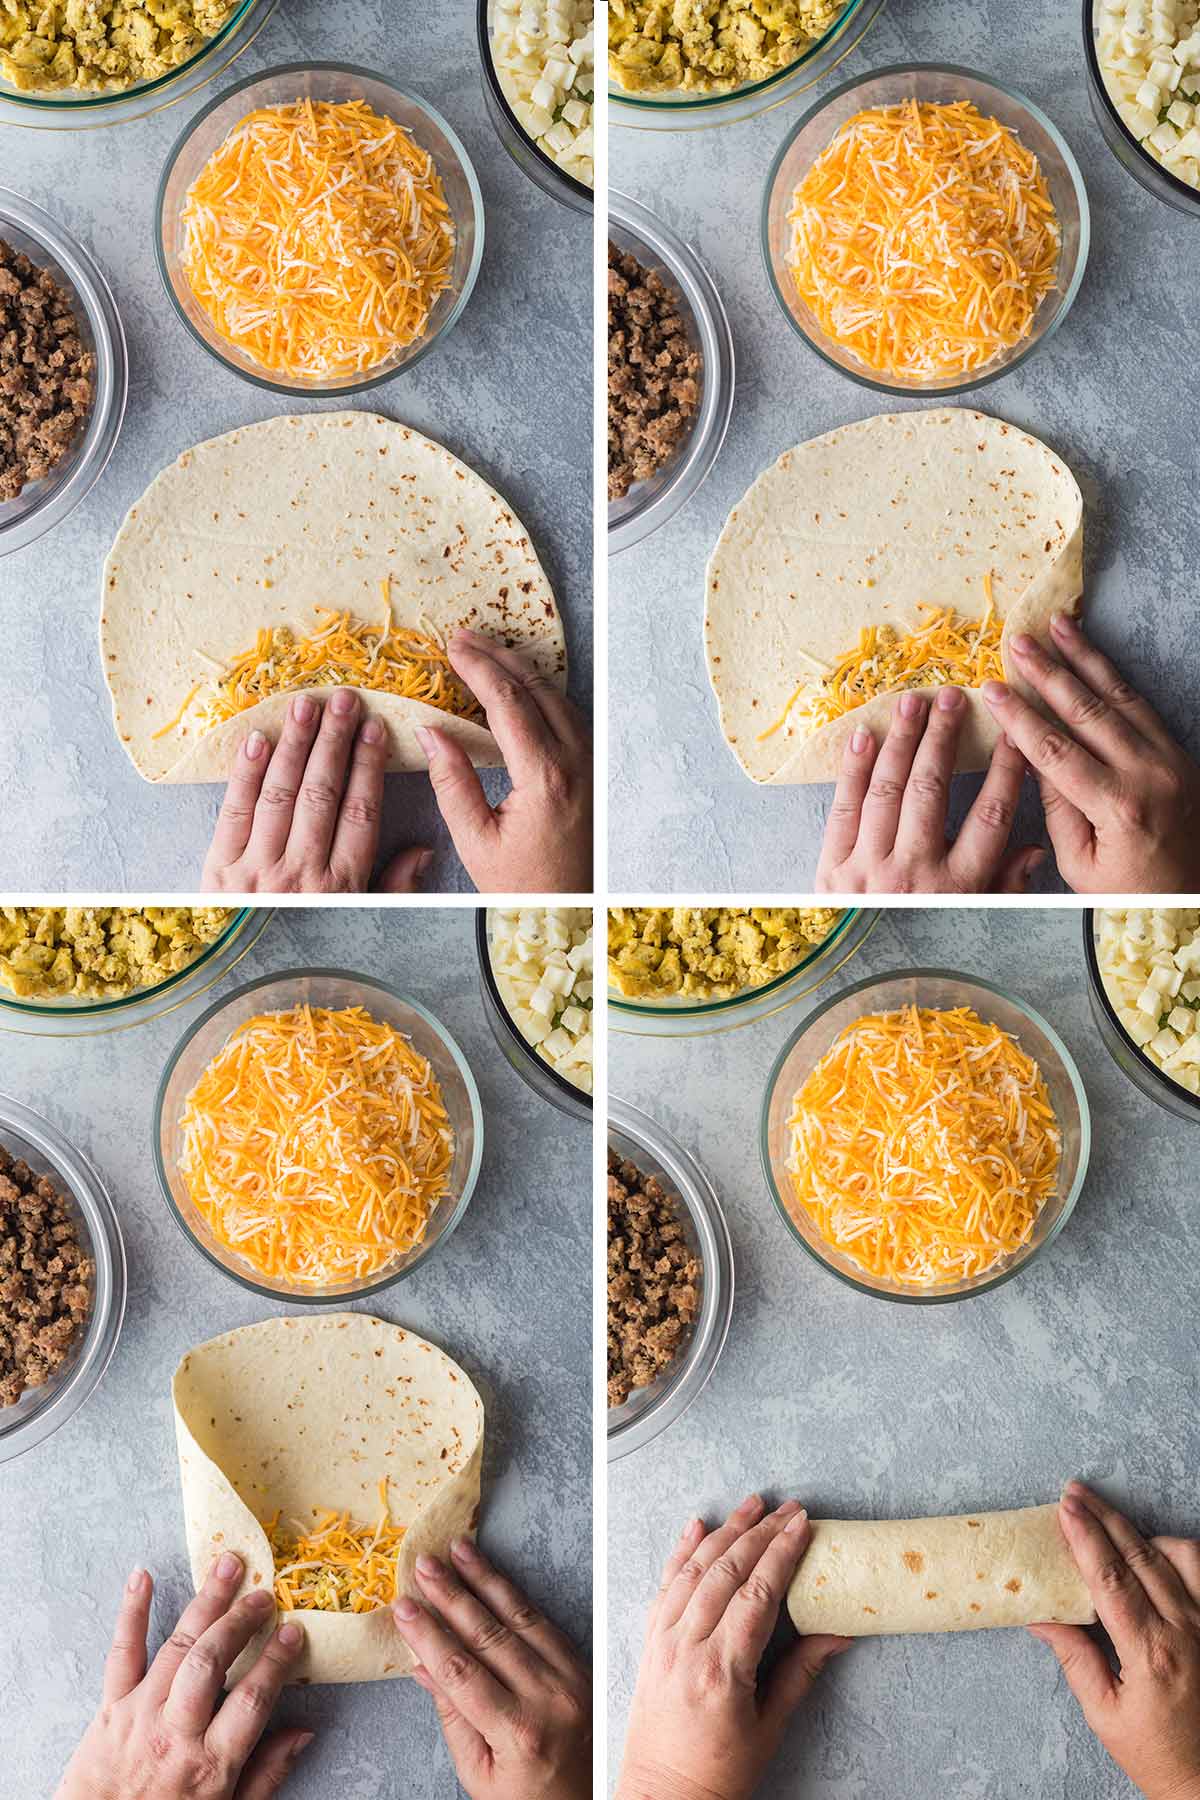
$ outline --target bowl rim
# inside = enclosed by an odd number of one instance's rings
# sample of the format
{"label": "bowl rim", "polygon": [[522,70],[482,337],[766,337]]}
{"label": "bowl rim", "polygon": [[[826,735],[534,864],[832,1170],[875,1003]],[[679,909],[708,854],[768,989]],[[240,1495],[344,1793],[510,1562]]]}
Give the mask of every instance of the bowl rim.
{"label": "bowl rim", "polygon": [[718,112],[723,105],[746,101],[768,93],[803,68],[823,50],[829,48],[852,19],[871,4],[871,0],[849,0],[819,38],[811,40],[804,53],[786,66],[758,82],[744,84],[731,90],[698,96],[690,100],[665,100],[636,95],[608,80],[608,98],[620,105],[654,116],[677,118],[682,122],[704,112]]}
{"label": "bowl rim", "polygon": [[227,43],[265,0],[237,0],[230,16],[213,36],[206,39],[188,60],[152,80],[123,89],[78,91],[64,90],[74,98],[54,98],[52,90],[36,93],[14,89],[8,82],[0,86],[0,100],[29,108],[31,112],[41,109],[45,117],[57,113],[85,118],[90,113],[125,100],[141,100],[160,93],[170,85],[195,72],[208,56]]}
{"label": "bowl rim", "polygon": [[129,355],[122,317],[110,282],[89,249],[43,207],[13,189],[0,184],[0,236],[7,223],[36,241],[44,253],[64,270],[97,349],[97,378],[101,367],[108,366],[109,378],[104,394],[96,393],[79,439],[80,457],[64,480],[55,480],[53,470],[46,491],[27,512],[7,525],[0,519],[0,558],[21,551],[59,525],[82,503],[106,470],[121,433],[128,401]]}
{"label": "bowl rim", "polygon": [[676,1017],[687,1019],[724,1015],[731,1010],[776,993],[786,984],[811,967],[817,958],[845,936],[854,920],[867,910],[861,907],[841,908],[843,916],[825,938],[811,948],[808,954],[789,969],[758,987],[749,986],[724,1000],[672,1005],[669,1000],[657,1003],[624,999],[608,989],[608,1004],[618,1011],[633,1017]]}
{"label": "bowl rim", "polygon": [[[0,1433],[0,1467],[40,1445],[66,1424],[97,1390],[112,1360],[124,1322],[128,1293],[128,1263],[119,1218],[105,1184],[90,1158],[46,1117],[5,1091],[0,1092],[0,1136],[7,1127],[23,1138],[51,1165],[78,1212],[83,1216],[88,1237],[88,1251],[94,1263],[92,1307],[79,1347],[79,1355],[66,1380],[25,1420]],[[102,1264],[106,1267],[107,1305],[102,1313],[95,1305]]]}
{"label": "bowl rim", "polygon": [[[554,1090],[563,1100],[586,1106],[589,1116],[594,1114],[594,1092],[590,1094],[571,1083],[548,1062],[539,1057],[520,1032],[499,990],[491,960],[488,915],[495,908],[491,904],[475,908],[475,943],[482,978],[486,990],[502,1018],[508,1041],[519,1048],[525,1060],[536,1066],[539,1072],[549,1076]],[[593,929],[594,936],[595,907],[591,906]],[[593,995],[593,1015],[595,1011],[595,999]],[[543,912],[552,909],[542,906]]]}
{"label": "bowl rim", "polygon": [[[607,1134],[614,1129],[636,1142],[649,1156],[667,1166],[680,1200],[694,1221],[702,1221],[710,1237],[718,1278],[714,1292],[711,1326],[707,1339],[695,1333],[650,1410],[637,1418],[613,1423],[609,1417],[606,1428],[607,1460],[614,1463],[646,1446],[679,1420],[709,1384],[728,1340],[736,1288],[736,1268],[728,1223],[711,1178],[692,1154],[655,1118],[609,1092],[605,1152],[607,1162]],[[705,1290],[711,1287],[707,1244],[705,1248]],[[697,1378],[697,1346],[702,1350],[705,1366]],[[694,1386],[680,1399],[689,1376],[694,1377]],[[698,1225],[697,1236],[705,1237]]]}
{"label": "bowl rim", "polygon": [[74,1006],[69,999],[54,1001],[23,1001],[7,992],[0,983],[0,1011],[43,1019],[85,1019],[110,1016],[163,996],[210,962],[222,948],[226,948],[243,926],[256,912],[264,910],[268,913],[272,910],[246,907],[232,909],[232,916],[216,939],[206,946],[198,957],[160,982],[148,987],[134,990],[119,998],[104,1000],[88,1000]]}
{"label": "bowl rim", "polygon": [[[444,1023],[420,1002],[377,977],[339,966],[294,966],[259,976],[219,997],[191,1022],[169,1055],[157,1085],[152,1105],[152,1154],[159,1187],[173,1219],[186,1241],[211,1265],[242,1288],[277,1303],[302,1306],[345,1306],[369,1299],[413,1275],[431,1252],[447,1242],[461,1223],[478,1182],[484,1147],[484,1115],[478,1086],[463,1050]],[[243,1273],[227,1265],[194,1235],[177,1205],[164,1164],[161,1142],[165,1099],[170,1079],[185,1051],[203,1027],[234,1002],[260,990],[285,983],[316,978],[343,980],[380,992],[416,1012],[438,1035],[463,1080],[471,1113],[474,1140],[473,1151],[460,1194],[453,1201],[446,1225],[432,1245],[423,1246],[421,1254],[401,1269],[381,1272],[378,1278],[358,1290],[329,1295],[289,1290],[285,1293],[261,1283],[252,1273]]]}
{"label": "bowl rim", "polygon": [[[164,160],[153,202],[153,246],[156,266],[166,297],[193,340],[227,371],[267,392],[316,400],[341,399],[372,390],[409,372],[454,329],[474,292],[482,262],[486,232],[485,206],[477,172],[462,139],[433,103],[401,87],[383,73],[356,63],[311,59],[277,64],[247,76],[213,94],[177,135]],[[371,370],[332,387],[284,381],[241,367],[205,336],[188,316],[180,302],[168,269],[164,243],[165,230],[164,209],[168,183],[176,164],[196,130],[220,106],[260,84],[284,76],[309,74],[348,75],[378,84],[425,115],[445,135],[459,163],[470,192],[474,214],[474,245],[459,294],[434,333],[427,335],[405,362],[388,368]]]}
{"label": "bowl rim", "polygon": [[[1074,1212],[1088,1172],[1092,1138],[1090,1104],[1076,1060],[1058,1032],[1037,1009],[1002,986],[964,971],[940,966],[905,966],[870,975],[833,993],[809,1013],[789,1035],[769,1070],[759,1111],[758,1143],[760,1164],[771,1200],[793,1239],[818,1267],[867,1298],[908,1306],[943,1305],[971,1300],[1006,1284],[1054,1242]],[[1079,1117],[1080,1145],[1078,1162],[1069,1192],[1045,1237],[1007,1265],[984,1277],[968,1289],[952,1292],[935,1290],[885,1291],[872,1286],[830,1262],[810,1244],[796,1226],[779,1191],[772,1168],[768,1140],[770,1107],[784,1064],[801,1037],[833,1006],[868,990],[915,978],[948,980],[999,998],[1022,1014],[1044,1034],[1057,1053],[1075,1097]]]}
{"label": "bowl rim", "polygon": [[[707,435],[701,438],[693,428],[666,486],[650,501],[615,523],[611,516],[612,502],[608,502],[607,549],[610,557],[635,546],[670,521],[689,504],[711,473],[723,448],[732,420],[737,382],[737,358],[730,319],[716,282],[695,250],[647,206],[627,194],[609,186],[607,225],[610,240],[613,225],[638,240],[650,258],[664,261],[689,312],[697,313],[691,296],[694,292],[701,306],[695,323],[702,337],[710,335],[715,353],[717,378]],[[706,345],[705,352],[705,392],[709,387],[709,362]]]}
{"label": "bowl rim", "polygon": [[[788,132],[767,169],[759,215],[760,248],[771,293],[793,333],[831,369],[869,390],[896,398],[943,401],[988,385],[1014,372],[1042,345],[1051,339],[1071,312],[1088,265],[1091,238],[1090,205],[1082,169],[1058,127],[1024,92],[979,70],[962,64],[925,61],[895,63],[868,70],[839,84],[812,104]],[[1071,275],[1055,316],[1039,335],[1032,332],[1015,355],[1000,366],[986,365],[944,385],[903,384],[881,378],[866,369],[850,369],[829,355],[799,324],[785,298],[775,272],[769,244],[769,219],[772,197],[782,164],[798,135],[833,103],[868,83],[885,77],[918,76],[926,74],[964,77],[1023,109],[1051,140],[1062,162],[1074,193],[1079,214],[1079,245]]]}
{"label": "bowl rim", "polygon": [[[1105,1017],[1126,1048],[1131,1052],[1137,1067],[1152,1079],[1153,1086],[1175,1101],[1182,1100],[1187,1110],[1200,1122],[1200,1098],[1175,1081],[1150,1059],[1131,1037],[1120,1020],[1107,990],[1096,952],[1096,931],[1095,924],[1097,912],[1109,909],[1087,908],[1082,911],[1083,949],[1089,984]],[[1169,910],[1153,908],[1145,910]]]}
{"label": "bowl rim", "polygon": [[1148,154],[1121,117],[1111,95],[1100,64],[1096,44],[1095,23],[1098,0],[1082,0],[1082,23],[1085,63],[1093,92],[1108,118],[1148,172],[1152,171],[1164,179],[1168,189],[1168,195],[1157,195],[1148,181],[1139,184],[1156,198],[1194,216],[1200,211],[1200,190],[1177,177]]}
{"label": "bowl rim", "polygon": [[562,197],[567,204],[574,202],[592,211],[595,198],[594,190],[576,178],[565,173],[539,146],[517,118],[500,81],[491,50],[492,11],[496,0],[477,0],[476,9],[477,35],[484,81],[506,120],[533,152],[539,166],[548,177],[564,185],[567,191]]}

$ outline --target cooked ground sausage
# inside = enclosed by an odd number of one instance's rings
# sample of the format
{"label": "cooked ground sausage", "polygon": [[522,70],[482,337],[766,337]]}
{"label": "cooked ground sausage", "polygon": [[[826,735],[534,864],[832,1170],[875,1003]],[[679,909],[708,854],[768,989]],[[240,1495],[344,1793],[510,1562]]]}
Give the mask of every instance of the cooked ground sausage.
{"label": "cooked ground sausage", "polygon": [[608,499],[621,499],[636,481],[647,479],[668,461],[687,434],[700,405],[703,358],[689,340],[676,293],[658,275],[610,242],[608,284]]}
{"label": "cooked ground sausage", "polygon": [[647,1386],[671,1363],[683,1347],[700,1310],[702,1263],[689,1247],[676,1202],[656,1178],[646,1176],[610,1149],[608,1185],[608,1405],[621,1406],[633,1390]]}
{"label": "cooked ground sausage", "polygon": [[76,1222],[67,1199],[49,1178],[39,1176],[0,1145],[0,1408],[15,1404],[26,1390],[44,1385],[63,1363],[90,1311],[94,1265],[81,1246]]}
{"label": "cooked ground sausage", "polygon": [[70,300],[54,277],[0,238],[0,502],[16,498],[27,484],[50,474],[74,442],[92,405],[95,358],[84,346]]}

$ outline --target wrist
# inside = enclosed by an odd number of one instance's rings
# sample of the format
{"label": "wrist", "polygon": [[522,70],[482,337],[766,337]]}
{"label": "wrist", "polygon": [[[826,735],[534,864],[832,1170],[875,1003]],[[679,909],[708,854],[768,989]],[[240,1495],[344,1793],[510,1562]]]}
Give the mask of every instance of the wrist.
{"label": "wrist", "polygon": [[696,1782],[663,1765],[633,1760],[626,1757],[613,1800],[746,1800],[741,1792],[731,1793]]}

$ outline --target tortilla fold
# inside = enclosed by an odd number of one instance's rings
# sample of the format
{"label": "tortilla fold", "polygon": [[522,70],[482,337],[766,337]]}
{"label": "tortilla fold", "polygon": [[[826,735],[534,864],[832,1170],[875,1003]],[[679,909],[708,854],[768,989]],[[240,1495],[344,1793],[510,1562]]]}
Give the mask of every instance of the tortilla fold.
{"label": "tortilla fold", "polygon": [[[483,1401],[464,1371],[434,1345],[383,1320],[359,1313],[329,1313],[313,1319],[282,1317],[230,1332],[193,1349],[181,1360],[172,1383],[187,1541],[194,1582],[198,1590],[219,1553],[232,1550],[245,1560],[243,1590],[274,1584],[274,1563],[263,1522],[276,1515],[310,1528],[318,1511],[345,1511],[356,1523],[373,1524],[380,1515],[379,1481],[386,1479],[389,1516],[406,1531],[397,1555],[396,1596],[415,1591],[413,1565],[423,1551],[445,1558],[452,1538],[475,1532],[479,1507],[483,1436]],[[292,1615],[305,1628],[306,1643],[292,1681],[314,1683],[386,1679],[410,1674],[415,1663],[385,1607],[361,1614],[305,1610]],[[231,1687],[252,1664],[281,1618],[278,1608],[226,1677]]]}
{"label": "tortilla fold", "polygon": [[1090,1597],[1061,1530],[1056,1505],[1047,1505],[1009,1511],[892,1521],[812,1521],[810,1545],[787,1593],[788,1612],[799,1634],[830,1633],[852,1637],[970,1630],[1054,1622],[1090,1625],[1097,1618]]}
{"label": "tortilla fold", "polygon": [[[759,784],[799,784],[835,781],[851,732],[863,726],[882,739],[899,695],[886,693],[810,733],[791,715],[774,731],[801,683],[832,666],[857,645],[861,628],[890,622],[903,633],[921,621],[919,603],[952,608],[971,621],[984,615],[986,577],[1002,627],[1001,649],[1005,678],[1030,701],[1035,697],[1014,669],[1008,645],[1020,631],[1045,638],[1053,612],[1078,613],[1083,590],[1082,495],[1068,468],[1045,444],[1011,424],[962,408],[880,415],[799,445],[761,474],[731,513],[708,563],[704,644],[723,734],[744,771]],[[956,766],[961,771],[985,769],[1001,731],[977,689],[969,689]]]}

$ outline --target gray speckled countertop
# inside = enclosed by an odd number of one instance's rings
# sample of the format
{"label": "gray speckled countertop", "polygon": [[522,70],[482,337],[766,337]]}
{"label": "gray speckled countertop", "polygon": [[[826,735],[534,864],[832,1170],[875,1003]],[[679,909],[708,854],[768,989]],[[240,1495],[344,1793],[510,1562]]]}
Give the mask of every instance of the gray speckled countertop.
{"label": "gray speckled countertop", "polygon": [[[1142,1098],[1106,1055],[1088,1013],[1079,913],[1075,910],[889,911],[839,983],[906,965],[947,965],[1006,985],[1049,1018],[1078,1062],[1090,1102],[1094,1137],[1088,1176],[1071,1221],[1041,1257],[1004,1287],[970,1301],[929,1308],[904,1307],[859,1295],[813,1264],[787,1236],[758,1171],[758,1109],[774,1057],[803,1019],[804,1003],[745,1030],[675,1042],[610,1036],[610,1091],[646,1109],[705,1165],[722,1201],[733,1239],[737,1294],[728,1344],[707,1389],[662,1437],[610,1469],[609,1595],[610,1713],[615,1768],[648,1603],[667,1553],[692,1511],[713,1519],[751,1491],[802,1498],[816,1516],[899,1517],[1046,1502],[1071,1475],[1093,1479],[1154,1529],[1198,1534],[1196,1316],[1200,1295],[1194,1130]],[[934,1794],[966,1800],[1117,1800],[1134,1792],[1091,1737],[1048,1649],[1021,1632],[863,1640],[822,1678],[813,1705],[795,1719],[761,1800],[911,1800]]]}
{"label": "gray speckled countertop", "polygon": [[[169,1631],[189,1592],[169,1388],[175,1364],[191,1345],[276,1311],[209,1266],[182,1238],[156,1185],[150,1146],[153,1101],[161,1069],[199,1005],[117,1035],[70,1041],[0,1035],[0,1088],[45,1114],[100,1170],[120,1217],[130,1268],[129,1306],[121,1341],[103,1383],[78,1414],[40,1447],[0,1469],[0,1511],[6,1537],[0,1591],[0,1710],[9,1722],[0,1787],[5,1800],[46,1800],[96,1704],[102,1663],[123,1578],[139,1562],[157,1575],[154,1631]],[[482,1390],[487,1417],[481,1542],[577,1638],[590,1630],[591,1388],[589,1350],[591,1134],[537,1098],[499,1056],[481,1007],[471,909],[384,911],[355,908],[279,912],[225,988],[270,971],[307,964],[357,968],[392,983],[433,1010],[457,1038],[480,1085],[485,1121],[484,1161],[477,1191],[453,1238],[425,1267],[363,1308],[430,1337],[460,1361]],[[291,1690],[280,1705],[282,1720],[310,1724],[320,1735],[287,1790],[297,1800],[441,1800],[457,1790],[429,1699],[408,1681]]]}
{"label": "gray speckled countertop", "polygon": [[[472,0],[401,7],[375,0],[283,0],[255,43],[214,85],[151,118],[87,133],[0,128],[0,182],[42,205],[94,253],[114,288],[130,344],[130,398],[122,436],[102,479],[66,522],[30,547],[0,561],[0,618],[6,647],[0,697],[5,720],[0,769],[29,804],[10,813],[2,868],[15,880],[45,890],[190,890],[195,886],[220,799],[217,787],[154,789],[139,778],[117,743],[95,646],[101,564],[124,513],[154,476],[192,443],[284,412],[355,407],[383,412],[444,443],[507,497],[531,533],[566,618],[573,696],[590,710],[592,557],[591,442],[591,224],[538,191],[505,152],[485,110]],[[349,401],[311,402],[266,393],[227,371],[187,334],[162,290],[153,255],[152,222],[157,182],[169,151],[190,118],[220,89],[270,65],[303,60],[342,60],[377,69],[431,101],[465,141],[483,190],[487,244],[476,290],[451,335],[412,371]],[[471,889],[441,824],[424,775],[390,779],[382,844],[436,843],[439,857],[425,884],[436,892]],[[502,774],[484,777],[494,801],[505,791]]]}
{"label": "gray speckled countertop", "polygon": [[[893,62],[942,61],[969,66],[1027,93],[1061,129],[1082,167],[1092,209],[1092,249],[1083,287],[1062,329],[1019,371],[957,401],[1007,418],[1042,437],[1069,462],[1085,495],[1086,602],[1099,640],[1196,746],[1193,630],[1187,574],[1198,521],[1193,434],[1180,397],[1192,328],[1188,299],[1200,281],[1200,234],[1194,222],[1151,197],[1115,162],[1091,116],[1082,55],[1079,6],[1004,0],[966,9],[952,0],[895,0],[841,67],[805,95],[741,125],[681,134],[611,129],[610,184],[647,204],[695,248],[717,283],[732,321],[738,365],[735,411],[726,444],[709,479],[681,514],[610,564],[611,667],[640,672],[637,682],[617,681],[610,710],[610,876],[615,889],[674,891],[798,890],[812,883],[830,788],[757,788],[742,773],[720,735],[701,643],[705,563],[725,519],[752,481],[786,449],[836,426],[914,404],[873,394],[826,366],[790,329],[768,288],[759,246],[759,208],[771,159],[802,113],[840,82]],[[1033,787],[1028,783],[1015,841],[1046,841]],[[956,783],[953,819],[960,819],[980,778]],[[1033,883],[1038,890],[1062,888],[1051,862]]]}

